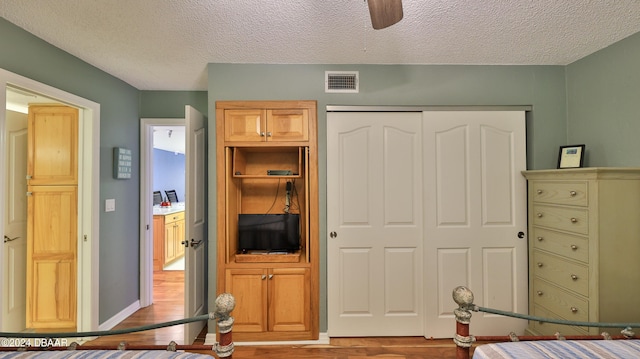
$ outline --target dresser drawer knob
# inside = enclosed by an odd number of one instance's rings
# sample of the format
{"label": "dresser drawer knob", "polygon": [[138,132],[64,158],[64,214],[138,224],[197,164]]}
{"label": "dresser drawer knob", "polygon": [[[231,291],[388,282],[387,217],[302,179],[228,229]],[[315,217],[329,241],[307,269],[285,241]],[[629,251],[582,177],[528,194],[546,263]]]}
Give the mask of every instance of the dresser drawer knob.
{"label": "dresser drawer knob", "polygon": [[537,265],[539,268],[543,267],[543,263],[542,262],[538,262]]}
{"label": "dresser drawer knob", "polygon": [[578,219],[574,217],[569,220],[573,223],[579,222],[578,221]]}
{"label": "dresser drawer knob", "polygon": [[543,291],[537,291],[537,295],[540,296],[542,296],[544,294]]}
{"label": "dresser drawer knob", "polygon": [[543,217],[543,214],[541,213],[537,213],[537,217],[539,218]]}
{"label": "dresser drawer knob", "polygon": [[577,195],[577,192],[575,191],[570,191],[570,196],[573,197]]}
{"label": "dresser drawer knob", "polygon": [[537,240],[541,242],[542,241],[545,239],[542,237],[537,237]]}
{"label": "dresser drawer knob", "polygon": [[571,307],[570,309],[572,313],[575,313],[579,310],[575,307]]}
{"label": "dresser drawer knob", "polygon": [[571,279],[575,281],[578,279],[578,276],[574,274],[571,274]]}
{"label": "dresser drawer knob", "polygon": [[575,251],[576,250],[578,249],[578,246],[574,245],[571,245],[570,248]]}
{"label": "dresser drawer knob", "polygon": [[543,190],[539,189],[537,190],[537,194],[542,194],[543,192]]}

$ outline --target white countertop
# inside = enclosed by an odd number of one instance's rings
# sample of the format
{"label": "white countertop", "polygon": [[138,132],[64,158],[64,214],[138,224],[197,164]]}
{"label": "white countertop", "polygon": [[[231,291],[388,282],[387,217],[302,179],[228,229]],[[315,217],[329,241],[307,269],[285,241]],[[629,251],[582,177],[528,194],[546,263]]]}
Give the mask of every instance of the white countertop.
{"label": "white countertop", "polygon": [[171,206],[167,207],[162,207],[158,205],[153,206],[153,215],[166,215],[185,211],[185,203],[183,202],[180,202],[176,203],[172,203]]}

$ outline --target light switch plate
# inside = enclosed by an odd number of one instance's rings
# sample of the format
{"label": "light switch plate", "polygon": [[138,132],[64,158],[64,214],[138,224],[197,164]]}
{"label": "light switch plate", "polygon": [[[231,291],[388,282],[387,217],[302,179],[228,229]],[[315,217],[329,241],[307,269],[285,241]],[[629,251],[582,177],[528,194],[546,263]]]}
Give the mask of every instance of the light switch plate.
{"label": "light switch plate", "polygon": [[105,202],[105,212],[111,212],[115,211],[115,199],[106,199]]}

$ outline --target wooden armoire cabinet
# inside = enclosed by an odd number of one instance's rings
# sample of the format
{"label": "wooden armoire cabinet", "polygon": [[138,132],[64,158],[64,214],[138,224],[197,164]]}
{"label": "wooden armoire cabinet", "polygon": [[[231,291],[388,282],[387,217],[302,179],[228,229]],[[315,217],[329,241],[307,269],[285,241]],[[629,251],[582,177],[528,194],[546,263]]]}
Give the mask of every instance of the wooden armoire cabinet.
{"label": "wooden armoire cabinet", "polygon": [[[640,260],[640,168],[593,168],[523,171],[528,181],[529,219],[529,303],[531,315],[575,321],[627,323],[640,321],[640,308],[628,304],[640,296]],[[552,335],[557,332],[566,335],[598,335],[604,329],[562,325],[531,321],[528,331],[535,335]],[[613,328],[605,330],[612,335],[620,335],[619,331]]]}
{"label": "wooden armoire cabinet", "polygon": [[[221,101],[216,103],[217,213],[217,293],[228,292],[234,295],[237,305],[232,313],[234,320],[234,339],[238,341],[251,341],[302,340],[318,339],[319,333],[318,155],[317,150],[317,101]],[[241,216],[261,216],[278,221],[277,225],[270,226],[267,231],[277,228],[276,232],[266,232],[263,226],[248,230],[241,220]],[[280,248],[277,243],[284,237],[289,242],[294,236],[297,241],[294,247]],[[280,231],[279,218],[296,218],[292,225],[286,224],[286,231]]]}

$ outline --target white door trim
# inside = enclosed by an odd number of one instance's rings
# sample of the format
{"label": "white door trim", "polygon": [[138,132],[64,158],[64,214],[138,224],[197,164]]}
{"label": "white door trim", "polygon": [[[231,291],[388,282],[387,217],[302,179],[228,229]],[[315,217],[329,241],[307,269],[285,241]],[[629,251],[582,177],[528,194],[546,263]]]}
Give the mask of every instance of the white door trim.
{"label": "white door trim", "polygon": [[153,203],[152,193],[153,183],[153,126],[172,126],[170,125],[185,126],[185,118],[141,118],[140,171],[141,184],[140,193],[140,275],[140,306],[145,307],[153,304],[153,209],[152,211]]}
{"label": "white door trim", "polygon": [[[77,331],[94,331],[98,329],[99,322],[99,199],[100,177],[99,173],[100,155],[100,104],[0,68],[0,101],[2,108],[0,112],[0,134],[4,134],[5,128],[6,106],[6,94],[7,86],[20,88],[26,91],[37,93],[80,109],[79,140],[78,144],[79,148],[78,221],[78,266]],[[4,156],[0,156],[0,188],[4,188],[4,173],[6,166],[4,162]],[[0,136],[0,148],[4,148],[5,142],[4,136]],[[3,189],[0,193],[0,203],[5,202]],[[0,217],[4,215],[4,206],[0,205]],[[0,233],[4,230],[4,224],[0,220]],[[0,258],[2,258],[4,249],[0,245]],[[0,307],[3,303],[4,296],[0,295]],[[2,267],[0,267],[0,281],[3,277]]]}

